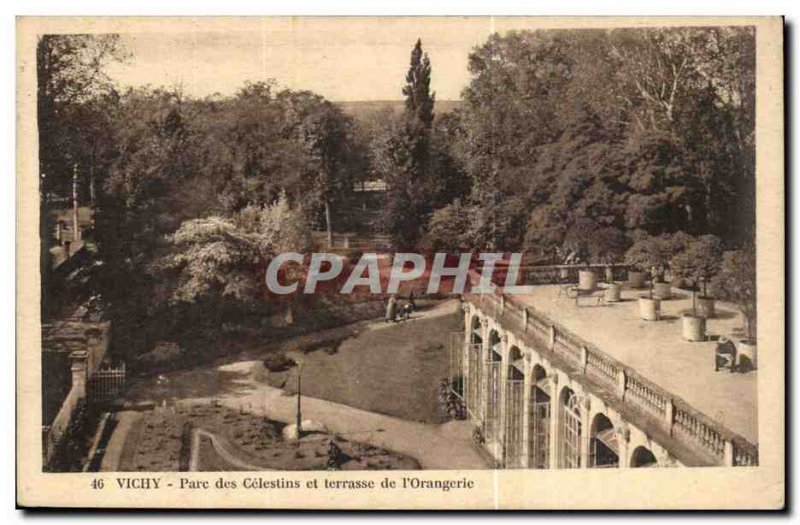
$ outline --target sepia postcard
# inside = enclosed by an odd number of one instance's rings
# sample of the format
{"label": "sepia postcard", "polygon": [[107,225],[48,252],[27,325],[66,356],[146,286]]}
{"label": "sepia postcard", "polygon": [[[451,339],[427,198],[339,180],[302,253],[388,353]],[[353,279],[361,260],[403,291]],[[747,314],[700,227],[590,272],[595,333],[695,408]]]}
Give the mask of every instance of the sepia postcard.
{"label": "sepia postcard", "polygon": [[17,504],[25,508],[398,509],[783,509],[785,501],[783,18],[265,17],[20,17],[17,21]]}

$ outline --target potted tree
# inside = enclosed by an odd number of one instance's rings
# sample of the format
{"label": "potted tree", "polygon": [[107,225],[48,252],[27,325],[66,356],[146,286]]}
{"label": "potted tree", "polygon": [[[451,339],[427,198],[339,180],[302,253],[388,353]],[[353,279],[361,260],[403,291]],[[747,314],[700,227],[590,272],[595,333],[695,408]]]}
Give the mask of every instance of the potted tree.
{"label": "potted tree", "polygon": [[737,352],[740,357],[740,369],[757,366],[757,338],[756,334],[757,308],[756,266],[755,251],[751,246],[743,249],[724,253],[720,272],[716,275],[711,284],[716,297],[736,304],[742,314],[744,322],[743,332],[745,336],[736,342]]}
{"label": "potted tree", "polygon": [[[579,255],[579,259],[585,263],[586,267],[578,271],[579,285],[580,290],[590,291],[597,289],[598,276],[591,268],[591,264],[608,264],[618,258],[624,252],[626,240],[622,232],[614,227],[601,225],[589,218],[579,218],[573,225],[567,233],[564,244],[575,247],[573,251]],[[610,286],[612,300],[619,300],[618,286]],[[613,276],[607,271],[605,277],[609,284],[613,285]],[[614,299],[614,290],[616,290],[616,299]],[[609,265],[606,270],[610,270]]]}
{"label": "potted tree", "polygon": [[[669,264],[674,276],[681,279],[692,289],[692,312],[683,314],[682,319],[682,329],[683,337],[689,341],[701,341],[705,339],[706,319],[714,316],[714,299],[708,296],[707,289],[707,281],[719,272],[722,255],[722,244],[719,238],[712,235],[705,235],[689,242],[684,250],[674,256]],[[701,286],[703,288],[701,297],[697,294]]]}
{"label": "potted tree", "polygon": [[624,253],[627,246],[627,240],[622,231],[611,226],[606,226],[597,228],[588,240],[588,251],[591,258],[594,262],[601,264],[605,264],[605,277],[606,285],[604,293],[604,298],[606,302],[616,302],[620,301],[621,291],[621,286],[613,280],[613,263],[619,260]]}
{"label": "potted tree", "polygon": [[660,318],[660,301],[672,298],[671,284],[665,281],[665,275],[669,267],[670,260],[681,251],[691,237],[681,232],[673,234],[663,234],[659,236],[641,236],[626,253],[625,259],[627,263],[639,268],[648,268],[651,276],[649,293],[640,297],[639,304],[641,317],[646,320],[656,320]]}

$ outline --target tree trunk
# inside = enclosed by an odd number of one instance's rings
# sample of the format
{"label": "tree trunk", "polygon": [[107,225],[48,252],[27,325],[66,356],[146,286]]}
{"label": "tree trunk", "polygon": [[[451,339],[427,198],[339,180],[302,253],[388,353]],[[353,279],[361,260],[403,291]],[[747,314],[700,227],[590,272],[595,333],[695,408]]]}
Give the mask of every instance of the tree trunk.
{"label": "tree trunk", "polygon": [[90,192],[90,206],[94,209],[96,202],[96,183],[95,179],[94,166],[90,166],[89,190]]}
{"label": "tree trunk", "polygon": [[78,241],[80,237],[79,235],[78,212],[78,169],[77,164],[73,164],[73,186],[72,190],[73,210],[73,240]]}
{"label": "tree trunk", "polygon": [[325,203],[325,219],[326,223],[327,239],[328,247],[331,248],[333,244],[333,235],[331,221],[330,203],[326,198]]}

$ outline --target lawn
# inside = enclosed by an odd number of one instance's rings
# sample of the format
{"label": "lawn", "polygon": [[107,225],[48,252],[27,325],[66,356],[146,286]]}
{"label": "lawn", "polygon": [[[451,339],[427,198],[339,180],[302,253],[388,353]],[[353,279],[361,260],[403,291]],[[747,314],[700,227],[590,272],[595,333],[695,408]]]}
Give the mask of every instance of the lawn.
{"label": "lawn", "polygon": [[[354,407],[416,421],[439,423],[446,419],[438,404],[437,389],[441,380],[448,372],[450,334],[461,330],[461,316],[454,313],[430,318],[420,318],[390,326],[365,331],[339,342],[317,348],[306,354],[292,352],[289,356],[302,363],[302,394],[328,400]],[[297,366],[286,372],[265,374],[264,380],[273,386],[280,386],[292,393],[296,392],[297,370]]]}

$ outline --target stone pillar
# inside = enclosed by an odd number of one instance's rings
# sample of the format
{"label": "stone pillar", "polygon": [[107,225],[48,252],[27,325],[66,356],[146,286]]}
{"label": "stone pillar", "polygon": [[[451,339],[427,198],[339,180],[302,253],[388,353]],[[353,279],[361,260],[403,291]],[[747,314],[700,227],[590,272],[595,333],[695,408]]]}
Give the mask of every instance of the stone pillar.
{"label": "stone pillar", "polygon": [[552,324],[549,329],[549,349],[550,351],[554,351],[555,342],[556,338],[556,332],[555,328]]}
{"label": "stone pillar", "polygon": [[509,359],[508,338],[505,334],[500,337],[501,345],[501,365],[499,377],[499,401],[498,405],[499,413],[496,419],[498,426],[498,431],[497,433],[499,445],[496,455],[504,465],[507,460],[506,456],[507,446],[506,440],[507,436],[506,428],[507,422],[508,385],[509,368],[510,364]]}
{"label": "stone pillar", "polygon": [[[482,334],[482,343],[479,358],[481,362],[480,368],[482,374],[480,378],[475,378],[482,383],[482,398],[478,400],[476,406],[480,407],[478,412],[482,415],[483,426],[482,430],[485,431],[486,429],[485,423],[488,409],[488,401],[490,385],[490,372],[488,366],[488,358],[490,354],[490,345],[488,335],[488,328],[489,322],[487,318],[481,319],[481,325],[483,329]],[[484,432],[484,439],[488,437]]]}
{"label": "stone pillar", "polygon": [[588,351],[586,347],[585,346],[581,346],[580,352],[581,368],[582,373],[585,374],[586,372],[587,365],[588,361]]}
{"label": "stone pillar", "polygon": [[524,332],[527,332],[529,319],[529,313],[526,307],[522,309],[523,321],[523,328]]}
{"label": "stone pillar", "polygon": [[468,303],[462,303],[462,311],[464,319],[465,333],[464,342],[466,346],[471,343],[472,324],[471,321],[470,308]]}
{"label": "stone pillar", "polygon": [[530,433],[532,420],[531,419],[531,408],[530,400],[532,392],[532,366],[530,356],[526,353],[524,356],[524,368],[525,372],[523,386],[523,394],[522,444],[521,450],[522,458],[522,466],[525,468],[530,468],[530,441],[531,437]]}
{"label": "stone pillar", "polygon": [[672,436],[673,434],[674,407],[673,399],[667,398],[665,406],[665,414],[664,421],[665,427],[669,435]]}
{"label": "stone pillar", "polygon": [[725,440],[724,445],[723,464],[726,466],[734,466],[734,443],[730,440]]}
{"label": "stone pillar", "polygon": [[621,400],[624,400],[625,396],[626,380],[626,376],[624,370],[620,369],[618,372],[617,381],[617,394]]}
{"label": "stone pillar", "polygon": [[73,388],[76,388],[79,395],[79,397],[85,397],[87,392],[88,372],[87,365],[88,355],[86,350],[77,350],[70,353],[72,381]]}
{"label": "stone pillar", "polygon": [[551,470],[559,468],[558,448],[559,438],[559,402],[558,379],[557,373],[554,369],[551,376],[551,396],[550,400],[551,404],[550,411],[549,462]]}
{"label": "stone pillar", "polygon": [[617,441],[619,445],[619,455],[618,462],[620,468],[628,468],[629,464],[629,452],[630,430],[627,424],[623,420],[619,425],[614,428],[617,436]]}
{"label": "stone pillar", "polygon": [[580,400],[581,414],[581,455],[580,464],[581,468],[589,468],[590,444],[590,415],[591,403],[588,395],[582,395]]}

